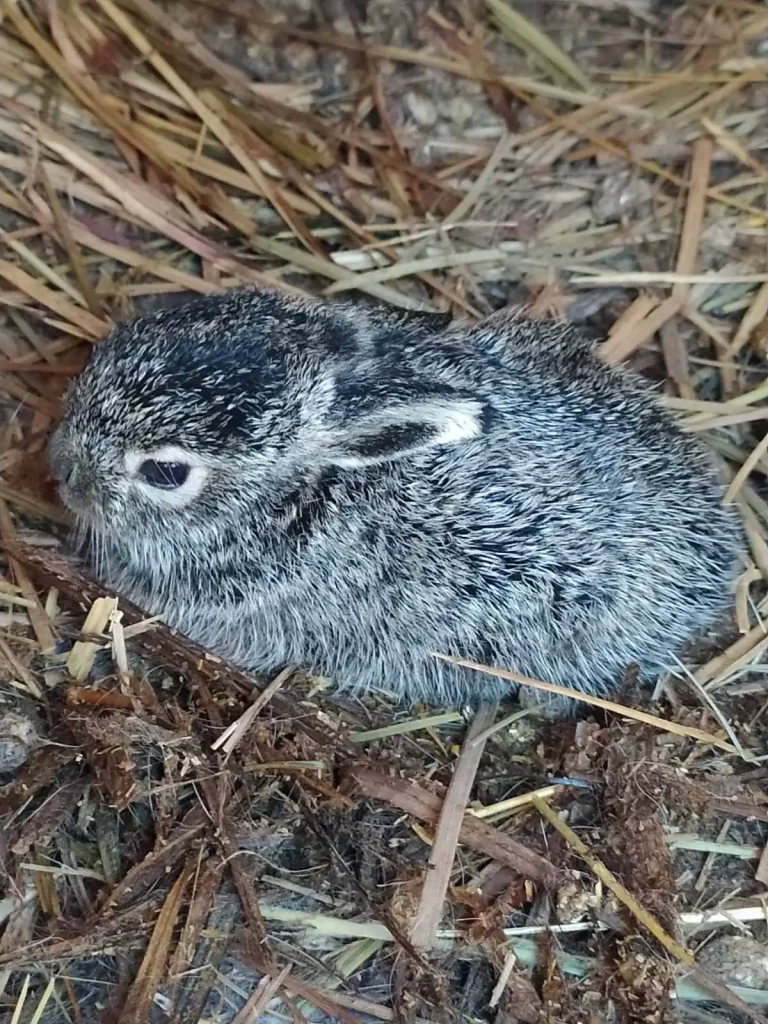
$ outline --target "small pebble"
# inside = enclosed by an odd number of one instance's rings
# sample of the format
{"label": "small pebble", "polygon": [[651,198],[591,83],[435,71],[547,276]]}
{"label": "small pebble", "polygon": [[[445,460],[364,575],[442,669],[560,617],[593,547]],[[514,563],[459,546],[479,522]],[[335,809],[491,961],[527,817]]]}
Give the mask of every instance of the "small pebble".
{"label": "small pebble", "polygon": [[30,750],[29,746],[17,737],[10,734],[0,734],[0,773],[14,772],[25,763],[29,756]]}
{"label": "small pebble", "polygon": [[461,96],[456,96],[447,103],[445,114],[454,124],[462,126],[466,124],[476,116],[476,104]]}
{"label": "small pebble", "polygon": [[408,92],[405,97],[405,103],[411,115],[418,124],[423,127],[429,127],[435,124],[437,117],[437,109],[435,105],[429,98],[414,92]]}
{"label": "small pebble", "polygon": [[308,44],[299,42],[295,42],[287,44],[282,51],[283,58],[298,72],[304,71],[313,66],[316,62],[316,50]]}
{"label": "small pebble", "polygon": [[10,772],[18,770],[28,759],[32,752],[41,742],[38,732],[38,722],[31,716],[8,710],[0,713],[0,772]]}

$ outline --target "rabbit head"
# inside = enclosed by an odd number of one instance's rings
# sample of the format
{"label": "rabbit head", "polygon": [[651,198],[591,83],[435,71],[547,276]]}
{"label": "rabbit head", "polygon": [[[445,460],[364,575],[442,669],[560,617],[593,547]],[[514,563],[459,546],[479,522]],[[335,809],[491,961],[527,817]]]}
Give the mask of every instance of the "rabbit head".
{"label": "rabbit head", "polygon": [[413,453],[468,440],[481,434],[487,405],[471,392],[419,374],[400,362],[392,338],[414,337],[444,325],[446,319],[438,315],[408,316],[407,321],[391,313],[386,329],[371,330],[364,311],[343,306],[330,307],[251,291],[230,295],[224,308],[218,300],[203,300],[117,327],[106,341],[94,350],[89,365],[68,393],[65,415],[50,446],[50,463],[64,503],[76,514],[81,531],[139,549],[155,543],[189,554],[189,539],[230,529],[238,516],[278,518],[297,483],[330,467],[354,469],[397,460]]}

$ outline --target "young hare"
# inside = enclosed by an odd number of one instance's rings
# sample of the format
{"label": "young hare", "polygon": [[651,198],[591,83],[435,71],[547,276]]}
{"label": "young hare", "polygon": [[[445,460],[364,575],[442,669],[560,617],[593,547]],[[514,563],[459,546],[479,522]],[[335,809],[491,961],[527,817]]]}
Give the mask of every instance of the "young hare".
{"label": "young hare", "polygon": [[204,299],[118,326],[73,387],[51,448],[51,464],[97,571],[108,584],[200,642],[256,672],[296,663],[355,692],[385,689],[409,701],[474,701],[510,691],[510,683],[436,659],[433,652],[464,657],[595,694],[615,693],[631,662],[647,677],[671,662],[676,651],[727,608],[740,557],[741,532],[703,445],[677,428],[639,377],[601,364],[592,344],[572,328],[499,314],[476,326],[450,322],[449,317],[302,301],[256,290]]}

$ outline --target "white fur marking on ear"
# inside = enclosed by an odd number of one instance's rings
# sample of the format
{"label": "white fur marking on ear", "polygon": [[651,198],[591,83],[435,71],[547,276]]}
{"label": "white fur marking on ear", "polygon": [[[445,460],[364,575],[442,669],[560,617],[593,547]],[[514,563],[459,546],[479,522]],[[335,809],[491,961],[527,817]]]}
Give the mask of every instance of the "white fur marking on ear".
{"label": "white fur marking on ear", "polygon": [[[344,430],[328,433],[328,452],[336,465],[353,468],[395,460],[405,456],[444,445],[457,444],[479,436],[482,432],[482,403],[472,400],[457,400],[449,401],[433,400],[385,407],[374,414],[351,424]],[[399,445],[396,438],[391,448],[386,445],[377,452],[375,441],[378,435],[384,439],[390,427],[425,427],[423,435],[416,431],[410,443],[406,434]],[[372,442],[372,454],[365,453],[366,441]]]}
{"label": "white fur marking on ear", "polygon": [[436,434],[430,437],[426,447],[437,445],[457,443],[480,435],[482,431],[481,415],[482,407],[479,402],[471,400],[462,401],[413,403],[406,405],[393,407],[383,410],[379,419],[374,419],[372,425],[383,426],[401,423],[419,423],[430,424],[436,428]]}
{"label": "white fur marking on ear", "polygon": [[479,436],[482,431],[481,415],[482,411],[482,405],[475,401],[456,402],[446,405],[425,406],[421,414],[425,420],[430,420],[437,426],[441,428],[434,440],[434,444],[452,444]]}

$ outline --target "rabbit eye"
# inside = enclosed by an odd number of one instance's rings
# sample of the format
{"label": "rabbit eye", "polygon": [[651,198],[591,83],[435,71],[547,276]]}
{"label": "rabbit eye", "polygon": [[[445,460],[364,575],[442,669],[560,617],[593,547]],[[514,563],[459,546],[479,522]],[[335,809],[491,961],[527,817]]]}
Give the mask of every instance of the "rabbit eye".
{"label": "rabbit eye", "polygon": [[168,490],[177,489],[185,484],[190,474],[190,467],[183,463],[158,461],[153,459],[149,459],[142,462],[138,469],[138,474],[143,478],[145,482],[156,488]]}

